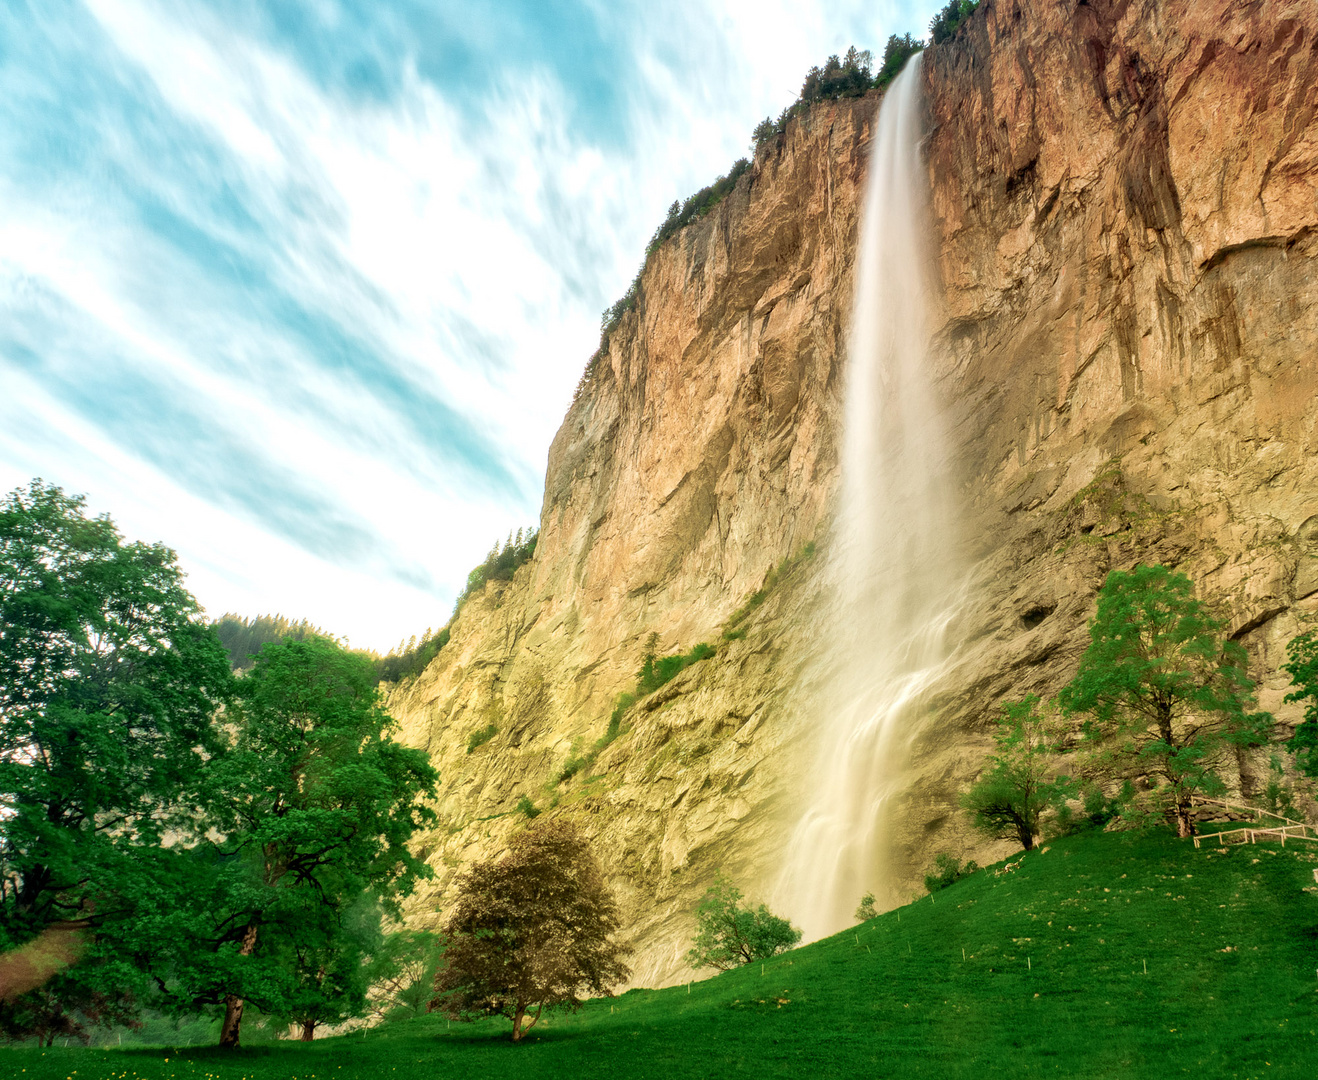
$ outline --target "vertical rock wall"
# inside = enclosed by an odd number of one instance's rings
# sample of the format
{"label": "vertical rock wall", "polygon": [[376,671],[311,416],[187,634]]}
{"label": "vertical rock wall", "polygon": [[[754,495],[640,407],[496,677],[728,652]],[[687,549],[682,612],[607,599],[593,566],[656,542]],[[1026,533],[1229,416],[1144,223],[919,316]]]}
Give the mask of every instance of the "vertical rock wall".
{"label": "vertical rock wall", "polygon": [[[1293,720],[1276,668],[1288,638],[1318,617],[1318,232],[1318,6],[1304,2],[985,0],[954,41],[929,50],[925,66],[931,128],[927,149],[944,292],[937,372],[961,466],[966,541],[979,565],[977,594],[964,622],[962,660],[925,727],[896,842],[912,885],[938,849],[987,856],[955,810],[955,794],[979,766],[999,700],[1057,689],[1075,669],[1096,589],[1109,569],[1151,560],[1179,565],[1226,607],[1262,678],[1262,704]],[[811,757],[810,681],[823,676],[811,649],[829,609],[818,557],[789,562],[742,625],[746,636],[724,642],[719,628],[782,561],[827,541],[860,187],[877,96],[816,106],[761,154],[731,196],[650,258],[639,300],[594,365],[551,448],[536,559],[467,603],[437,661],[389,699],[408,741],[428,748],[442,773],[442,827],[423,841],[437,879],[413,898],[409,918],[433,926],[461,865],[498,852],[509,831],[525,824],[518,802],[577,816],[594,840],[627,911],[639,983],[679,980],[695,902],[718,866],[754,891],[769,881]],[[630,688],[649,634],[666,653],[709,640],[719,650],[625,713],[622,735],[561,784],[557,776],[605,733],[615,694]],[[1243,761],[1242,784],[1258,783],[1260,763]],[[470,735],[492,725],[497,733],[468,753]]]}

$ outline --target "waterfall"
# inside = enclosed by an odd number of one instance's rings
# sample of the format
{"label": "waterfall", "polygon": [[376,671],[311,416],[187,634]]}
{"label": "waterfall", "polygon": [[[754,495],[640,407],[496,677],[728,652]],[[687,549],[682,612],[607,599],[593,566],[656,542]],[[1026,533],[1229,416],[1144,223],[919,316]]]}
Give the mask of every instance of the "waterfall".
{"label": "waterfall", "polygon": [[835,598],[828,634],[829,657],[813,740],[819,752],[804,811],[792,836],[773,898],[811,940],[847,927],[864,892],[874,891],[882,907],[900,902],[890,869],[892,804],[903,790],[910,746],[928,712],[928,692],[949,664],[947,633],[964,577],[957,561],[943,423],[929,373],[929,317],[932,265],[928,244],[927,174],[921,159],[922,120],[919,54],[890,86],[879,108],[862,219],[845,394],[841,494],[834,551],[829,567]]}

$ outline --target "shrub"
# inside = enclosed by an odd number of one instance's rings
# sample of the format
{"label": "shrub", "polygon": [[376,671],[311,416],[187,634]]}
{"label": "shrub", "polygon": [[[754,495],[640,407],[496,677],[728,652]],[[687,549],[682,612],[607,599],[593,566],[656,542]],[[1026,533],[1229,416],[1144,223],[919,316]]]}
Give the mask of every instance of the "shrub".
{"label": "shrub", "polygon": [[485,727],[478,729],[471,734],[468,740],[465,753],[470,754],[482,745],[490,740],[496,735],[498,730],[495,724],[491,723]]}
{"label": "shrub", "polygon": [[863,922],[877,917],[876,902],[875,896],[872,892],[868,892],[863,896],[859,905],[854,913],[854,917],[857,922]]}
{"label": "shrub", "polygon": [[720,874],[704,895],[697,911],[697,932],[686,958],[688,964],[697,970],[707,967],[728,970],[754,961],[767,959],[797,945],[803,932],[791,926],[790,922],[774,915],[762,904],[756,909],[740,905],[743,893]]}
{"label": "shrub", "polygon": [[571,754],[565,762],[556,779],[556,783],[560,784],[569,780],[580,772],[593,761],[595,754],[591,753],[584,755]]}
{"label": "shrub", "polygon": [[930,894],[947,887],[964,877],[974,873],[979,869],[978,865],[972,860],[962,864],[954,857],[947,853],[941,853],[936,856],[933,870],[924,877],[925,887]]}
{"label": "shrub", "polygon": [[523,793],[515,807],[515,812],[521,813],[528,819],[533,819],[539,815],[542,811],[536,807],[527,794]]}
{"label": "shrub", "polygon": [[1018,839],[1026,850],[1032,849],[1043,812],[1064,801],[1071,793],[1070,779],[1052,778],[1058,741],[1064,732],[1053,707],[1042,706],[1037,695],[1030,695],[1021,702],[1004,706],[995,737],[996,751],[989,757],[986,769],[961,799],[961,806],[971,813],[974,827],[992,838]]}
{"label": "shrub", "polygon": [[686,654],[677,653],[658,658],[653,651],[658,635],[652,634],[648,643],[642,666],[637,675],[637,694],[645,695],[653,692],[668,682],[688,666],[715,655],[715,649],[707,643],[699,643]]}
{"label": "shrub", "polygon": [[1134,797],[1134,788],[1128,782],[1116,796],[1108,797],[1101,788],[1091,785],[1080,793],[1080,810],[1075,809],[1069,802],[1059,803],[1056,818],[1050,831],[1059,836],[1101,830],[1121,815],[1122,808]]}

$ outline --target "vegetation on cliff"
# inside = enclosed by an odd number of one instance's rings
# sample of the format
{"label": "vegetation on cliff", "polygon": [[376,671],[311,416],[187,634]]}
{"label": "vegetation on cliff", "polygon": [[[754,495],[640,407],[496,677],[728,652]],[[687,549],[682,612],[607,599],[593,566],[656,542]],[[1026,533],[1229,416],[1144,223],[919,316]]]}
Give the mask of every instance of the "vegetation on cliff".
{"label": "vegetation on cliff", "polygon": [[933,44],[940,44],[953,38],[962,25],[979,6],[979,0],[949,0],[945,7],[936,14],[930,25],[930,37]]}

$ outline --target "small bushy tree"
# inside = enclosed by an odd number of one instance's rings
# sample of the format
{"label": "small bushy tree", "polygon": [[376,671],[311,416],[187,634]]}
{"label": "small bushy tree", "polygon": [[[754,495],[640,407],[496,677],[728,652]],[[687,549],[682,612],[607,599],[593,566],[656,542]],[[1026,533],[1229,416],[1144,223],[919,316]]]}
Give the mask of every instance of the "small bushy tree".
{"label": "small bushy tree", "polygon": [[978,871],[978,864],[970,859],[963,864],[953,856],[947,853],[941,853],[936,856],[933,869],[925,875],[924,881],[927,892],[932,893],[952,885],[957,881]]}
{"label": "small bushy tree", "polygon": [[366,978],[371,988],[369,998],[373,1015],[382,1020],[408,1019],[425,1012],[434,990],[434,981],[444,953],[444,941],[442,935],[433,931],[400,930],[386,935],[366,966]]}
{"label": "small bushy tree", "polygon": [[483,1015],[504,1015],[513,1021],[512,1040],[518,1043],[546,1009],[579,1007],[581,994],[605,994],[630,974],[623,962],[624,948],[613,938],[620,926],[617,907],[583,835],[570,823],[560,819],[540,823],[514,836],[504,857],[475,864],[460,878],[455,904],[445,926],[447,941],[443,962],[435,978],[431,1008],[459,1020],[473,1020]]}
{"label": "small bushy tree", "polygon": [[704,896],[697,910],[697,932],[686,958],[689,965],[697,969],[708,967],[727,970],[755,961],[768,959],[796,945],[801,939],[802,931],[792,926],[789,921],[772,914],[763,903],[754,909],[741,904],[742,892],[720,873]]}
{"label": "small bushy tree", "polygon": [[1227,623],[1193,595],[1193,583],[1184,575],[1159,565],[1111,572],[1099,592],[1097,612],[1090,624],[1091,643],[1082,657],[1076,675],[1057,699],[1066,713],[1083,718],[1083,739],[1090,771],[1107,782],[1140,781],[1151,789],[1145,797],[1153,809],[1172,818],[1180,836],[1193,835],[1192,798],[1195,794],[1218,794],[1226,789],[1218,771],[1234,758],[1237,749],[1262,744],[1274,720],[1268,713],[1252,711],[1254,683],[1247,677],[1244,647],[1222,635]]}
{"label": "small bushy tree", "polygon": [[1000,839],[1017,839],[1025,850],[1032,849],[1043,812],[1064,800],[1072,791],[1068,780],[1051,777],[1061,726],[1035,694],[1022,701],[1005,705],[995,733],[996,752],[989,757],[986,768],[962,799],[962,807],[970,812],[975,827],[988,836]]}
{"label": "small bushy tree", "polygon": [[875,918],[878,914],[876,908],[876,899],[873,892],[868,892],[862,898],[857,908],[854,913],[854,917],[857,922],[863,922]]}

